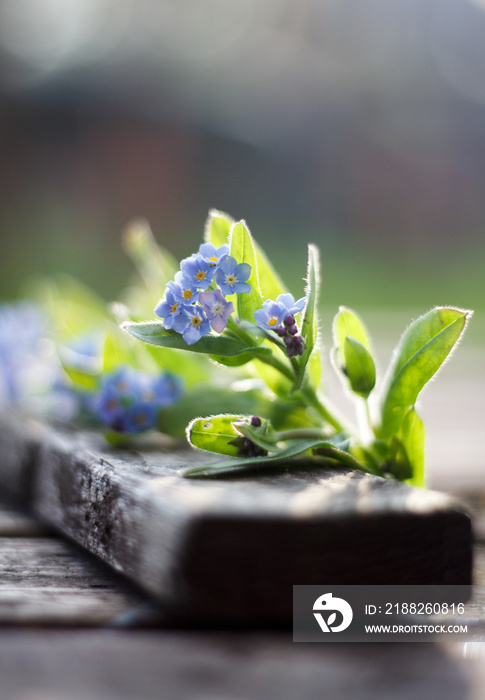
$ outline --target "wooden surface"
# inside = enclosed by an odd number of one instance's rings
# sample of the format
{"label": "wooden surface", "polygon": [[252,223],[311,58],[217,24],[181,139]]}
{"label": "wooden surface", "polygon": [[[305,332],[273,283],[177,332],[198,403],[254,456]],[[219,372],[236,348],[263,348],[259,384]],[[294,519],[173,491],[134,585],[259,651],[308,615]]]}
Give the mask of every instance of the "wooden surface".
{"label": "wooden surface", "polygon": [[17,625],[84,626],[91,627],[123,624],[138,620],[139,624],[145,624],[148,610],[151,617],[149,624],[156,623],[162,614],[124,580],[117,576],[107,567],[75,546],[48,533],[27,516],[4,506],[0,506],[0,625]]}
{"label": "wooden surface", "polygon": [[[485,683],[485,644],[293,644],[289,632],[217,632],[165,629],[157,612],[140,596],[127,592],[126,583],[115,575],[108,577],[104,566],[95,559],[41,531],[35,537],[36,525],[28,517],[0,508],[0,524],[9,523],[9,537],[2,538],[11,554],[18,545],[15,566],[8,560],[0,559],[0,581],[14,577],[20,585],[19,598],[31,599],[22,616],[5,619],[3,613],[9,601],[5,586],[0,585],[0,672],[2,700],[178,700],[265,700],[276,697],[280,700],[314,700],[321,697],[349,700],[357,697],[361,700],[428,700],[435,697],[444,700],[482,700]],[[120,600],[137,604],[109,622],[117,629],[101,629],[102,618],[94,616],[90,620],[91,629],[73,629],[86,613],[85,602],[79,592],[90,593],[97,602],[100,585],[109,611],[113,612]],[[485,547],[477,544],[475,562],[477,583],[485,585]],[[60,610],[55,618],[45,619],[45,602],[31,592],[51,588],[51,611]],[[68,606],[59,605],[58,592],[79,593],[70,597]],[[124,628],[139,627],[148,622],[159,627],[150,631]],[[133,615],[145,606],[145,620]],[[12,527],[15,520],[19,526],[17,538]],[[32,561],[36,541],[39,546]],[[47,621],[51,627],[39,627]]]}
{"label": "wooden surface", "polygon": [[[7,471],[12,494],[21,496],[26,474],[30,475],[25,494],[35,514],[124,574],[161,602],[173,615],[212,623],[287,624],[292,617],[292,588],[293,584],[371,583],[469,583],[471,569],[470,520],[449,497],[342,468],[303,466],[297,470],[268,468],[261,474],[216,481],[184,480],[180,472],[189,464],[207,464],[215,458],[209,454],[159,444],[136,452],[110,449],[99,435],[59,429],[31,429],[11,416],[2,418],[0,430],[10,445]],[[15,440],[18,444],[18,484],[15,479]]]}
{"label": "wooden surface", "polygon": [[[133,591],[121,577],[109,573],[97,559],[43,531],[27,516],[0,506],[0,539],[6,556],[0,560],[0,698],[7,700],[191,700],[295,700],[312,700],[323,697],[339,700],[390,700],[428,700],[435,697],[444,700],[483,700],[485,684],[485,643],[415,644],[293,644],[289,632],[214,632],[166,628],[159,612],[141,595]],[[475,582],[485,586],[485,547],[479,543],[475,546]],[[9,580],[16,582],[19,607],[24,614],[16,617],[14,605],[5,618],[9,605]],[[83,594],[92,596],[90,629],[73,629],[87,617]],[[51,589],[50,615],[45,618],[45,601],[34,593]],[[61,591],[69,594],[69,606],[58,605]],[[147,631],[139,628],[148,624],[159,628]],[[483,605],[477,624],[485,618]],[[107,623],[112,629],[99,627]]]}

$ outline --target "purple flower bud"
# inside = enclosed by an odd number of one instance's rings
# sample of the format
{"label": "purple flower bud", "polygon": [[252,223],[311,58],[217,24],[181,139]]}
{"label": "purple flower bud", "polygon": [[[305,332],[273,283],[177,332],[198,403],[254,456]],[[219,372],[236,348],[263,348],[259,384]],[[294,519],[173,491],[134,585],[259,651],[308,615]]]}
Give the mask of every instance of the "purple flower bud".
{"label": "purple flower bud", "polygon": [[291,314],[289,314],[285,316],[284,321],[283,321],[285,326],[290,327],[294,325],[295,323],[295,319],[293,315]]}
{"label": "purple flower bud", "polygon": [[298,329],[296,325],[292,325],[288,330],[288,333],[293,336],[294,336],[298,333]]}
{"label": "purple flower bud", "polygon": [[287,335],[285,335],[284,340],[285,344],[289,347],[292,346],[293,342],[293,338],[291,336]]}
{"label": "purple flower bud", "polygon": [[252,426],[255,427],[260,427],[262,423],[261,419],[257,416],[252,416],[250,421]]}
{"label": "purple flower bud", "polygon": [[286,334],[286,328],[283,326],[279,326],[276,330],[275,332],[279,335],[277,336],[284,337]]}

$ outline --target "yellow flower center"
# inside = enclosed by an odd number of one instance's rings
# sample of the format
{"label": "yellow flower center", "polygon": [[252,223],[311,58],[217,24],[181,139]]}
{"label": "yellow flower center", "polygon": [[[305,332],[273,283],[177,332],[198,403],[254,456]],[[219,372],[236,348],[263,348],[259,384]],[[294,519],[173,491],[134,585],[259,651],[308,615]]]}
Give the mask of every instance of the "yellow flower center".
{"label": "yellow flower center", "polygon": [[236,279],[234,275],[226,275],[225,279],[225,283],[231,286],[235,284],[236,283]]}
{"label": "yellow flower center", "polygon": [[200,271],[200,272],[197,273],[196,278],[199,281],[201,281],[205,279],[205,272]]}
{"label": "yellow flower center", "polygon": [[185,299],[190,299],[192,296],[192,291],[190,290],[185,290],[183,293],[184,300]]}
{"label": "yellow flower center", "polygon": [[201,325],[201,321],[200,317],[196,316],[192,318],[192,325],[196,327],[200,326]]}
{"label": "yellow flower center", "polygon": [[171,309],[172,313],[175,313],[178,307],[178,304],[176,303],[174,303]]}
{"label": "yellow flower center", "polygon": [[212,262],[217,262],[218,260],[218,258],[216,257],[211,257],[213,258],[209,258],[209,259],[210,262],[214,261]]}
{"label": "yellow flower center", "polygon": [[269,320],[268,325],[272,327],[276,325],[277,323],[277,318],[274,318],[274,317]]}

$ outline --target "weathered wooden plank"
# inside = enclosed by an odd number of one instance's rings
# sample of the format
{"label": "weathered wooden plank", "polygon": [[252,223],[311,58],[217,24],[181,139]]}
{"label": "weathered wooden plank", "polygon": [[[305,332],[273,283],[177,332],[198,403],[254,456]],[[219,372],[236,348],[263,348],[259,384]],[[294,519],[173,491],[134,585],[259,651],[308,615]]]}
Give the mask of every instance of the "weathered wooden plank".
{"label": "weathered wooden plank", "polygon": [[14,700],[84,700],[91,698],[98,700],[157,700],[164,697],[173,700],[266,700],[271,697],[280,700],[313,700],[320,697],[367,700],[428,700],[432,698],[455,700],[484,698],[485,668],[482,658],[463,659],[463,644],[449,648],[432,644],[293,644],[287,634],[232,634],[138,632],[120,633],[99,630],[95,632],[0,631],[0,676],[2,680],[2,697]]}
{"label": "weathered wooden plank", "polygon": [[[29,466],[31,481],[27,488],[34,513],[126,575],[165,604],[175,616],[217,622],[289,623],[291,617],[293,584],[372,583],[469,583],[471,568],[470,520],[450,498],[440,494],[419,490],[343,468],[318,468],[303,462],[298,470],[269,468],[260,474],[216,481],[184,480],[180,473],[186,465],[212,462],[213,455],[174,447],[158,441],[137,452],[110,449],[99,435],[76,431],[43,429],[40,439],[38,428],[34,438],[29,433],[30,444],[37,442]],[[10,427],[15,418],[10,415],[5,423],[0,422],[0,434],[7,430],[21,443],[23,431]],[[25,474],[25,449],[19,449],[19,475]],[[9,478],[15,480],[15,468],[9,466]],[[22,493],[18,483],[13,493]]]}
{"label": "weathered wooden plank", "polygon": [[238,621],[282,622],[291,619],[291,587],[297,583],[466,583],[470,580],[471,552],[469,520],[447,496],[418,490],[342,468],[316,469],[307,465],[297,472],[271,470],[258,477],[248,476],[226,481],[188,481],[180,477],[180,470],[192,462],[208,462],[213,456],[179,450],[155,450],[138,453],[109,451],[99,437],[86,434],[66,434],[50,432],[39,453],[34,494],[35,513],[130,577],[176,613],[217,622]]}
{"label": "weathered wooden plank", "polygon": [[[145,599],[106,567],[74,546],[57,538],[35,537],[10,538],[0,537],[0,624],[19,625],[45,624],[49,625],[94,626],[122,623],[123,619],[136,618],[136,610],[145,604]],[[152,611],[152,624],[161,617],[154,607]],[[145,624],[148,617],[140,614],[139,624]]]}

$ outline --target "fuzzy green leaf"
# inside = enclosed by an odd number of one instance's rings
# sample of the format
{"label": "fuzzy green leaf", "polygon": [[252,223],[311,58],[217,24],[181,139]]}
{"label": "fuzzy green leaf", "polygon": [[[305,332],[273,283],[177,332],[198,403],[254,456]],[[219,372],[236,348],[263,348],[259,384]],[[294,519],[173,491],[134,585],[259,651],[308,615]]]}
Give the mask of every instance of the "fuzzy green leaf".
{"label": "fuzzy green leaf", "polygon": [[327,458],[332,459],[357,469],[369,471],[346,452],[335,447],[331,441],[318,439],[300,439],[290,441],[286,446],[265,457],[252,457],[227,460],[208,466],[190,468],[184,472],[184,477],[195,478],[211,477],[241,469],[263,466],[269,463],[285,463],[290,467],[291,463],[285,462],[290,458],[318,449],[319,453]]}
{"label": "fuzzy green leaf", "polygon": [[363,344],[354,338],[346,336],[343,347],[344,372],[348,378],[352,391],[363,398],[367,398],[375,385],[376,379],[376,369],[374,361],[371,354]]}
{"label": "fuzzy green leaf", "polygon": [[248,293],[239,293],[236,295],[237,299],[237,312],[239,319],[251,322],[254,322],[253,312],[262,307],[262,301],[259,283],[258,267],[254,242],[250,233],[244,221],[239,221],[232,226],[230,234],[230,254],[238,263],[248,263],[251,267],[251,275],[247,281],[251,288]]}
{"label": "fuzzy green leaf", "polygon": [[334,343],[337,348],[342,348],[346,337],[351,337],[357,340],[370,352],[371,348],[368,334],[361,320],[355,312],[343,306],[341,306],[333,322],[333,327]]}
{"label": "fuzzy green leaf", "polygon": [[418,394],[437,371],[450,354],[463,332],[472,312],[454,308],[439,307],[432,310],[410,325],[402,338],[387,378],[387,388],[383,396],[379,437],[387,439],[397,432],[407,411],[415,404]]}
{"label": "fuzzy green leaf", "polygon": [[406,414],[401,425],[399,436],[405,449],[412,471],[412,476],[409,481],[412,485],[423,487],[424,483],[425,451],[425,430],[423,422],[413,407]]}
{"label": "fuzzy green leaf", "polygon": [[229,233],[234,221],[228,214],[212,208],[209,212],[205,225],[204,234],[204,241],[211,243],[217,248],[228,243]]}
{"label": "fuzzy green leaf", "polygon": [[239,419],[244,420],[245,416],[237,415],[218,414],[204,418],[196,418],[189,423],[186,433],[189,443],[195,447],[204,450],[230,456],[237,456],[237,447],[229,443],[240,435],[233,425],[234,421]]}
{"label": "fuzzy green leaf", "polygon": [[259,466],[276,462],[281,462],[287,459],[304,453],[322,444],[322,440],[311,439],[306,440],[294,440],[284,449],[280,450],[274,454],[263,457],[253,457],[225,460],[210,466],[197,467],[188,469],[184,473],[184,477],[201,477],[218,475],[223,471],[238,469],[248,467]]}
{"label": "fuzzy green leaf", "polygon": [[255,357],[259,354],[265,354],[265,349],[249,346],[241,340],[231,336],[222,335],[218,336],[210,335],[203,336],[200,340],[192,345],[188,345],[181,334],[165,329],[161,322],[124,323],[121,327],[135,337],[149,344],[211,355],[234,356],[243,353],[254,353]]}
{"label": "fuzzy green leaf", "polygon": [[318,248],[313,245],[308,245],[308,258],[306,300],[301,328],[301,334],[306,346],[302,356],[297,359],[298,372],[296,380],[291,391],[295,391],[302,387],[305,376],[305,371],[310,358],[313,352],[319,352],[317,344],[318,340],[318,326],[316,308],[318,303],[320,282],[320,260]]}
{"label": "fuzzy green leaf", "polygon": [[334,346],[333,357],[335,367],[346,377],[353,392],[366,399],[376,384],[376,369],[374,360],[371,353],[370,341],[366,330],[360,318],[351,310],[341,306],[334,320],[333,325]]}

